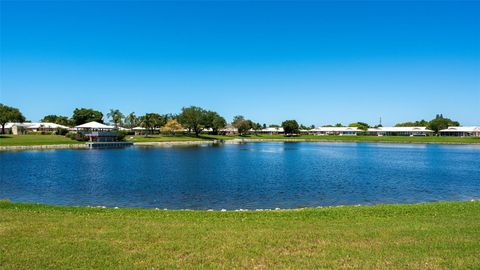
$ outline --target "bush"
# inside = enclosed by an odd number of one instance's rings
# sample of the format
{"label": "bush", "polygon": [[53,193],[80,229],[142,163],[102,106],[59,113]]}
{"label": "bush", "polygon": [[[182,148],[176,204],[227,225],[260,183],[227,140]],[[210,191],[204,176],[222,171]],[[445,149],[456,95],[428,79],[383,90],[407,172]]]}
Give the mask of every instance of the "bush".
{"label": "bush", "polygon": [[116,140],[119,141],[123,141],[125,137],[127,134],[127,132],[123,131],[121,131],[121,130],[117,132],[117,135]]}
{"label": "bush", "polygon": [[69,133],[67,129],[59,128],[57,128],[54,132],[54,134],[64,136]]}
{"label": "bush", "polygon": [[65,135],[68,139],[69,138],[73,140],[80,141],[86,141],[89,139],[86,136],[80,133],[78,133],[69,132]]}

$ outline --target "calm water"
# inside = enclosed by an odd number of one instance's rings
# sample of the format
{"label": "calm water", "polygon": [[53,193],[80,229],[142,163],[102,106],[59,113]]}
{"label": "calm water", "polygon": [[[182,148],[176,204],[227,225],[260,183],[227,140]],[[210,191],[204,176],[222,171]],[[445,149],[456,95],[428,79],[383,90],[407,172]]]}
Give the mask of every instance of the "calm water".
{"label": "calm water", "polygon": [[406,203],[446,200],[480,199],[480,146],[355,143],[250,143],[238,145],[161,148],[134,147],[127,149],[99,150],[67,150],[4,152],[0,153],[0,197],[16,201],[68,205],[98,205],[126,207],[155,207],[173,209],[221,209],[292,208],[297,207],[353,204]]}

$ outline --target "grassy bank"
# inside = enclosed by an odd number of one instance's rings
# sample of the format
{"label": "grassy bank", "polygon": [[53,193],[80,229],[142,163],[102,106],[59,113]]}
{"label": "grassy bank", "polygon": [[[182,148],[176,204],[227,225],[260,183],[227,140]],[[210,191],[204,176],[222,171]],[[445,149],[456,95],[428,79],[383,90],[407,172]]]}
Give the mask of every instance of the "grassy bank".
{"label": "grassy bank", "polygon": [[83,142],[79,142],[71,139],[64,136],[56,135],[0,135],[0,146],[15,146],[26,145],[24,146],[33,145],[44,145],[65,144],[74,144],[85,143]]}
{"label": "grassy bank", "polygon": [[200,135],[198,138],[193,135],[179,135],[175,136],[159,135],[151,135],[147,137],[143,136],[127,136],[127,140],[134,142],[160,142],[183,141],[219,140],[244,139],[280,140],[286,140],[297,139],[309,141],[335,141],[358,142],[356,141],[365,142],[389,142],[412,143],[462,143],[471,144],[476,143],[480,144],[480,137],[439,137],[435,136],[421,137],[397,136],[325,136],[307,135],[295,136],[273,135],[257,135],[235,136],[207,135]]}
{"label": "grassy bank", "polygon": [[474,202],[438,203],[410,205],[382,205],[367,207],[341,207],[298,210],[232,212],[184,211],[170,211],[138,209],[107,209],[76,207],[61,207],[0,202],[0,269],[93,268],[101,269],[110,268],[178,268],[182,269],[215,268],[260,268],[342,268],[383,269],[478,269],[480,265],[480,201]]}
{"label": "grassy bank", "polygon": [[[127,135],[125,140],[135,142],[166,142],[189,141],[202,141],[221,140],[244,139],[279,140],[286,140],[297,139],[309,141],[322,141],[371,142],[388,142],[411,143],[453,143],[480,144],[480,137],[437,137],[433,136],[425,137],[389,136],[377,137],[379,136],[323,136],[307,135],[295,136],[273,135],[258,135],[236,136],[209,135],[203,134],[198,137],[191,135],[180,134],[175,136],[167,135],[151,135],[147,137],[141,135],[139,136]],[[78,144],[83,142],[75,141],[63,136],[53,135],[22,135],[18,136],[10,135],[2,135],[0,138],[0,146],[39,145],[66,144]]]}

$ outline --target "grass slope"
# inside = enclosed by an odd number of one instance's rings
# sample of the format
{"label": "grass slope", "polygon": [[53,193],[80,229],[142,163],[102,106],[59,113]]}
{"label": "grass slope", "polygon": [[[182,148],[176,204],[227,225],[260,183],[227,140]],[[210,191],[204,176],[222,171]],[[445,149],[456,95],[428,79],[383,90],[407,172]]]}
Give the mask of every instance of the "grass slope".
{"label": "grass slope", "polygon": [[202,135],[198,137],[186,135],[169,136],[165,135],[150,135],[149,137],[141,136],[127,136],[127,140],[134,142],[159,142],[182,141],[216,140],[247,139],[280,140],[286,140],[299,139],[309,141],[342,141],[353,142],[357,141],[366,142],[391,142],[414,143],[480,143],[480,137],[439,137],[435,136],[421,137],[397,136],[325,136],[307,135],[295,136],[273,135],[258,135],[236,136],[206,135]]}
{"label": "grass slope", "polygon": [[68,138],[64,136],[56,135],[17,135],[19,136],[13,135],[0,135],[0,146],[8,146],[31,145],[42,145],[65,144],[74,144],[85,143],[83,142],[79,142]]}
{"label": "grass slope", "polygon": [[[363,142],[390,142],[413,143],[455,143],[480,144],[480,137],[433,137],[435,136],[423,137],[393,136],[385,136],[381,137],[375,136],[318,136],[312,135],[292,136],[292,137],[280,135],[257,135],[235,136],[209,135],[203,134],[198,137],[191,135],[175,135],[177,136],[163,135],[137,136],[127,135],[126,140],[134,142],[164,142],[187,141],[231,140],[234,139],[252,139],[275,140],[286,140],[299,139],[309,141],[341,141],[354,142],[358,141]],[[69,139],[63,136],[53,135],[22,135],[18,136],[10,135],[2,135],[0,138],[0,146],[37,145],[68,144],[75,144],[84,143]]]}
{"label": "grass slope", "polygon": [[84,269],[89,268],[104,269],[159,268],[196,269],[201,268],[246,269],[285,268],[293,269],[306,268],[418,269],[480,269],[480,202],[431,203],[412,205],[389,205],[323,208],[298,210],[233,212],[183,211],[171,211],[140,209],[107,209],[76,207],[60,207],[28,204],[10,203],[0,201],[0,269],[48,269],[66,268]]}

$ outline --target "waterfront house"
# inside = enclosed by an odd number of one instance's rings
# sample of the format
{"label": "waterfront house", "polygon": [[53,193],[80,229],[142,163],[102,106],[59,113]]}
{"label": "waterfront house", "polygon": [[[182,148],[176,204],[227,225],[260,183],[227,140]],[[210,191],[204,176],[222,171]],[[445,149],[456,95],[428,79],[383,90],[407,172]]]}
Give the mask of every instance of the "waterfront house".
{"label": "waterfront house", "polygon": [[73,129],[77,132],[82,134],[88,138],[90,142],[112,142],[116,140],[117,136],[117,132],[115,131],[115,127],[93,121],[91,122],[76,126]]}
{"label": "waterfront house", "polygon": [[284,131],[283,127],[267,127],[269,128],[265,128],[258,131],[258,133],[273,135],[278,134],[283,134],[284,132]]}
{"label": "waterfront house", "polygon": [[227,125],[226,127],[220,130],[220,133],[223,134],[229,135],[236,134],[238,133],[238,129],[234,127],[231,125]]}
{"label": "waterfront house", "polygon": [[428,129],[425,127],[379,127],[375,128],[370,128],[366,131],[370,135],[385,136],[425,136],[433,134],[433,131]]}
{"label": "waterfront house", "polygon": [[133,129],[131,130],[135,132],[133,133],[136,135],[145,135],[146,131],[146,128],[138,126],[138,127],[131,128]]}
{"label": "waterfront house", "polygon": [[452,136],[467,137],[469,136],[480,137],[480,126],[452,126],[454,127],[449,127],[446,129],[440,130],[439,132],[441,136]]}
{"label": "waterfront house", "polygon": [[5,126],[5,132],[7,133],[11,133],[15,135],[20,135],[25,134],[29,132],[35,132],[54,133],[59,129],[68,129],[68,127],[66,126],[61,125],[53,123],[45,122],[26,122],[24,123],[6,123]]}
{"label": "waterfront house", "polygon": [[45,122],[41,122],[39,123],[31,123],[27,126],[27,130],[30,132],[38,132],[51,133],[55,133],[57,129],[68,129],[68,127],[63,125],[61,125],[54,123]]}
{"label": "waterfront house", "polygon": [[359,127],[318,127],[308,131],[309,134],[320,135],[329,135],[350,136],[356,136],[358,132],[362,131],[357,128]]}

